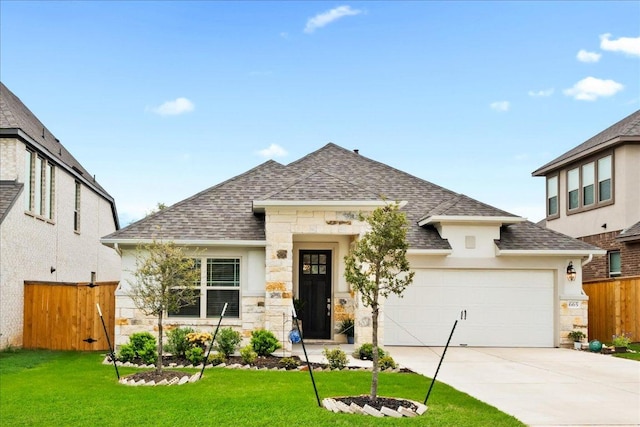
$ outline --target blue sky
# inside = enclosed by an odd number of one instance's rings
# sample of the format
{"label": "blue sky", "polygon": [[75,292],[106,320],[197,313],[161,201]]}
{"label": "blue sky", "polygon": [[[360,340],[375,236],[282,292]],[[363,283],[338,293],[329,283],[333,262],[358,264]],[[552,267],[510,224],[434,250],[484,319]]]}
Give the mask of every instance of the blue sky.
{"label": "blue sky", "polygon": [[0,5],[0,77],[116,199],[122,226],[142,217],[159,202],[170,205],[272,158],[285,165],[331,142],[473,198],[538,222],[544,215],[544,179],[531,177],[532,171],[640,108],[640,2],[534,2],[481,1],[459,2],[215,2],[204,1],[22,2],[1,0]]}

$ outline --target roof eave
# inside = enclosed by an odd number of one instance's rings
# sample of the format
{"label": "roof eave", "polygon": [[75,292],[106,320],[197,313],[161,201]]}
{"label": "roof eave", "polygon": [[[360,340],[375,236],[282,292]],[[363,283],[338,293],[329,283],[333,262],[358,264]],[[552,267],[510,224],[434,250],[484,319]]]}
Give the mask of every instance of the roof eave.
{"label": "roof eave", "polygon": [[99,241],[104,245],[111,247],[122,246],[135,246],[149,244],[160,241],[171,241],[179,245],[186,246],[219,246],[228,247],[232,246],[239,247],[266,247],[267,243],[266,240],[213,240],[181,239],[150,239],[146,238],[142,239],[128,238],[103,238]]}
{"label": "roof eave", "polygon": [[547,249],[543,250],[533,250],[521,249],[517,250],[499,249],[496,245],[496,256],[572,256],[582,257],[593,255],[604,255],[608,252],[604,250],[569,249],[557,249],[551,250]]}
{"label": "roof eave", "polygon": [[497,225],[515,224],[528,221],[524,218],[515,216],[464,216],[460,215],[456,216],[452,215],[435,215],[419,220],[417,225],[421,226],[440,223],[440,224],[447,223],[470,224]]}

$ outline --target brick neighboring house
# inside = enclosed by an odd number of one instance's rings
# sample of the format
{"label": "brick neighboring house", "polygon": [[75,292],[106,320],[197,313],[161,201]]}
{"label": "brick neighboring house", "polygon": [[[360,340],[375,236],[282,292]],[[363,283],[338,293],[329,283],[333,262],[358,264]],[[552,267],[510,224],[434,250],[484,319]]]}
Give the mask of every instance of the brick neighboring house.
{"label": "brick neighboring house", "polygon": [[101,244],[100,237],[119,229],[114,200],[23,103],[4,84],[0,83],[0,349],[9,346],[22,346],[23,337],[24,281],[57,283],[68,282],[89,282],[93,271],[98,281],[118,281],[120,276],[120,258],[116,251]]}
{"label": "brick neighboring house", "polygon": [[165,317],[168,327],[189,326],[199,330],[213,330],[225,301],[230,304],[222,324],[237,329],[247,338],[254,329],[266,328],[274,332],[288,350],[292,346],[285,337],[291,326],[292,298],[305,302],[302,317],[305,338],[328,342],[344,340],[337,326],[350,313],[355,314],[355,344],[371,341],[371,314],[352,294],[344,277],[344,259],[352,243],[367,231],[367,223],[359,221],[359,212],[367,213],[391,200],[399,202],[408,219],[408,258],[416,279],[401,298],[391,297],[385,301],[380,318],[380,342],[386,345],[445,345],[454,320],[466,312],[466,320],[459,323],[451,345],[549,347],[568,343],[566,336],[577,324],[587,325],[587,300],[579,280],[567,277],[567,266],[572,263],[580,275],[581,261],[603,251],[591,245],[533,224],[525,219],[454,192],[331,143],[287,165],[269,161],[147,217],[102,239],[103,244],[120,249],[122,256],[122,280],[116,294],[116,344],[126,343],[133,332],[154,330],[156,321],[136,309],[128,295],[139,244],[155,240],[172,241],[186,249],[197,261],[201,272],[199,301]]}
{"label": "brick neighboring house", "polygon": [[640,109],[630,115],[536,170],[531,175],[545,177],[547,185],[546,208],[546,227],[563,233],[599,247],[607,251],[607,256],[595,258],[582,268],[584,281],[614,277],[640,276]]}

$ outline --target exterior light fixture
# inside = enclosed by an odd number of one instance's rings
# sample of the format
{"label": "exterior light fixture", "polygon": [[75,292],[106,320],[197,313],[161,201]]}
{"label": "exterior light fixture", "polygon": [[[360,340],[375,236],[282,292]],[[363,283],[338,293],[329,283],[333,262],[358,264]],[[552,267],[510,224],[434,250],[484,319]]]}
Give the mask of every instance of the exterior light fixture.
{"label": "exterior light fixture", "polygon": [[572,261],[569,261],[569,263],[566,270],[567,279],[570,281],[575,281],[577,273],[573,265]]}

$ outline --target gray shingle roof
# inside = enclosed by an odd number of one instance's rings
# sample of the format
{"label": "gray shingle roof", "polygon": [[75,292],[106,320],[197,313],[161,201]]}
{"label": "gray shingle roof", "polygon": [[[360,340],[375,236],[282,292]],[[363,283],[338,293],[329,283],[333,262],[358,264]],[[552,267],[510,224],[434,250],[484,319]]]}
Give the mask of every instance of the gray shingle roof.
{"label": "gray shingle roof", "polygon": [[640,240],[640,221],[623,230],[617,237],[618,240],[623,241],[631,241]]}
{"label": "gray shingle roof", "polygon": [[23,184],[15,181],[0,181],[0,222],[1,224],[6,215],[9,211],[17,199],[23,188]]}
{"label": "gray shingle roof", "polygon": [[[450,249],[449,243],[440,237],[436,229],[431,225],[420,227],[417,222],[426,215],[437,211],[439,215],[494,216],[501,217],[514,215],[431,183],[333,144],[329,144],[286,166],[273,161],[267,162],[243,174],[210,188],[110,235],[104,239],[125,239],[252,240],[265,240],[264,219],[252,211],[252,202],[260,200],[374,200],[383,199],[408,202],[403,208],[409,222],[408,241],[413,249]],[[502,248],[522,248],[542,250],[548,248],[584,249],[586,244],[558,233],[536,227],[531,222],[502,228],[512,232],[499,242]]]}
{"label": "gray shingle roof", "polygon": [[640,109],[633,113],[579,145],[539,168],[531,174],[534,176],[542,176],[562,166],[568,161],[578,159],[582,153],[591,153],[595,150],[607,148],[614,143],[623,142],[629,138],[640,137]]}
{"label": "gray shingle roof", "polygon": [[[90,174],[71,154],[60,142],[29,109],[22,101],[0,81],[0,135],[7,137],[20,137],[19,130],[32,140],[25,140],[26,143],[39,151],[51,161],[59,165],[64,165],[69,172],[74,174],[90,188],[94,188],[97,192],[111,204],[115,223],[118,229],[118,221],[114,199]],[[41,149],[35,146],[32,141],[39,145]]]}
{"label": "gray shingle roof", "polygon": [[570,237],[563,234],[537,225],[531,222],[527,221],[514,224],[501,228],[500,239],[495,241],[497,247],[501,250],[556,250],[579,251],[589,251],[600,250],[600,248]]}

